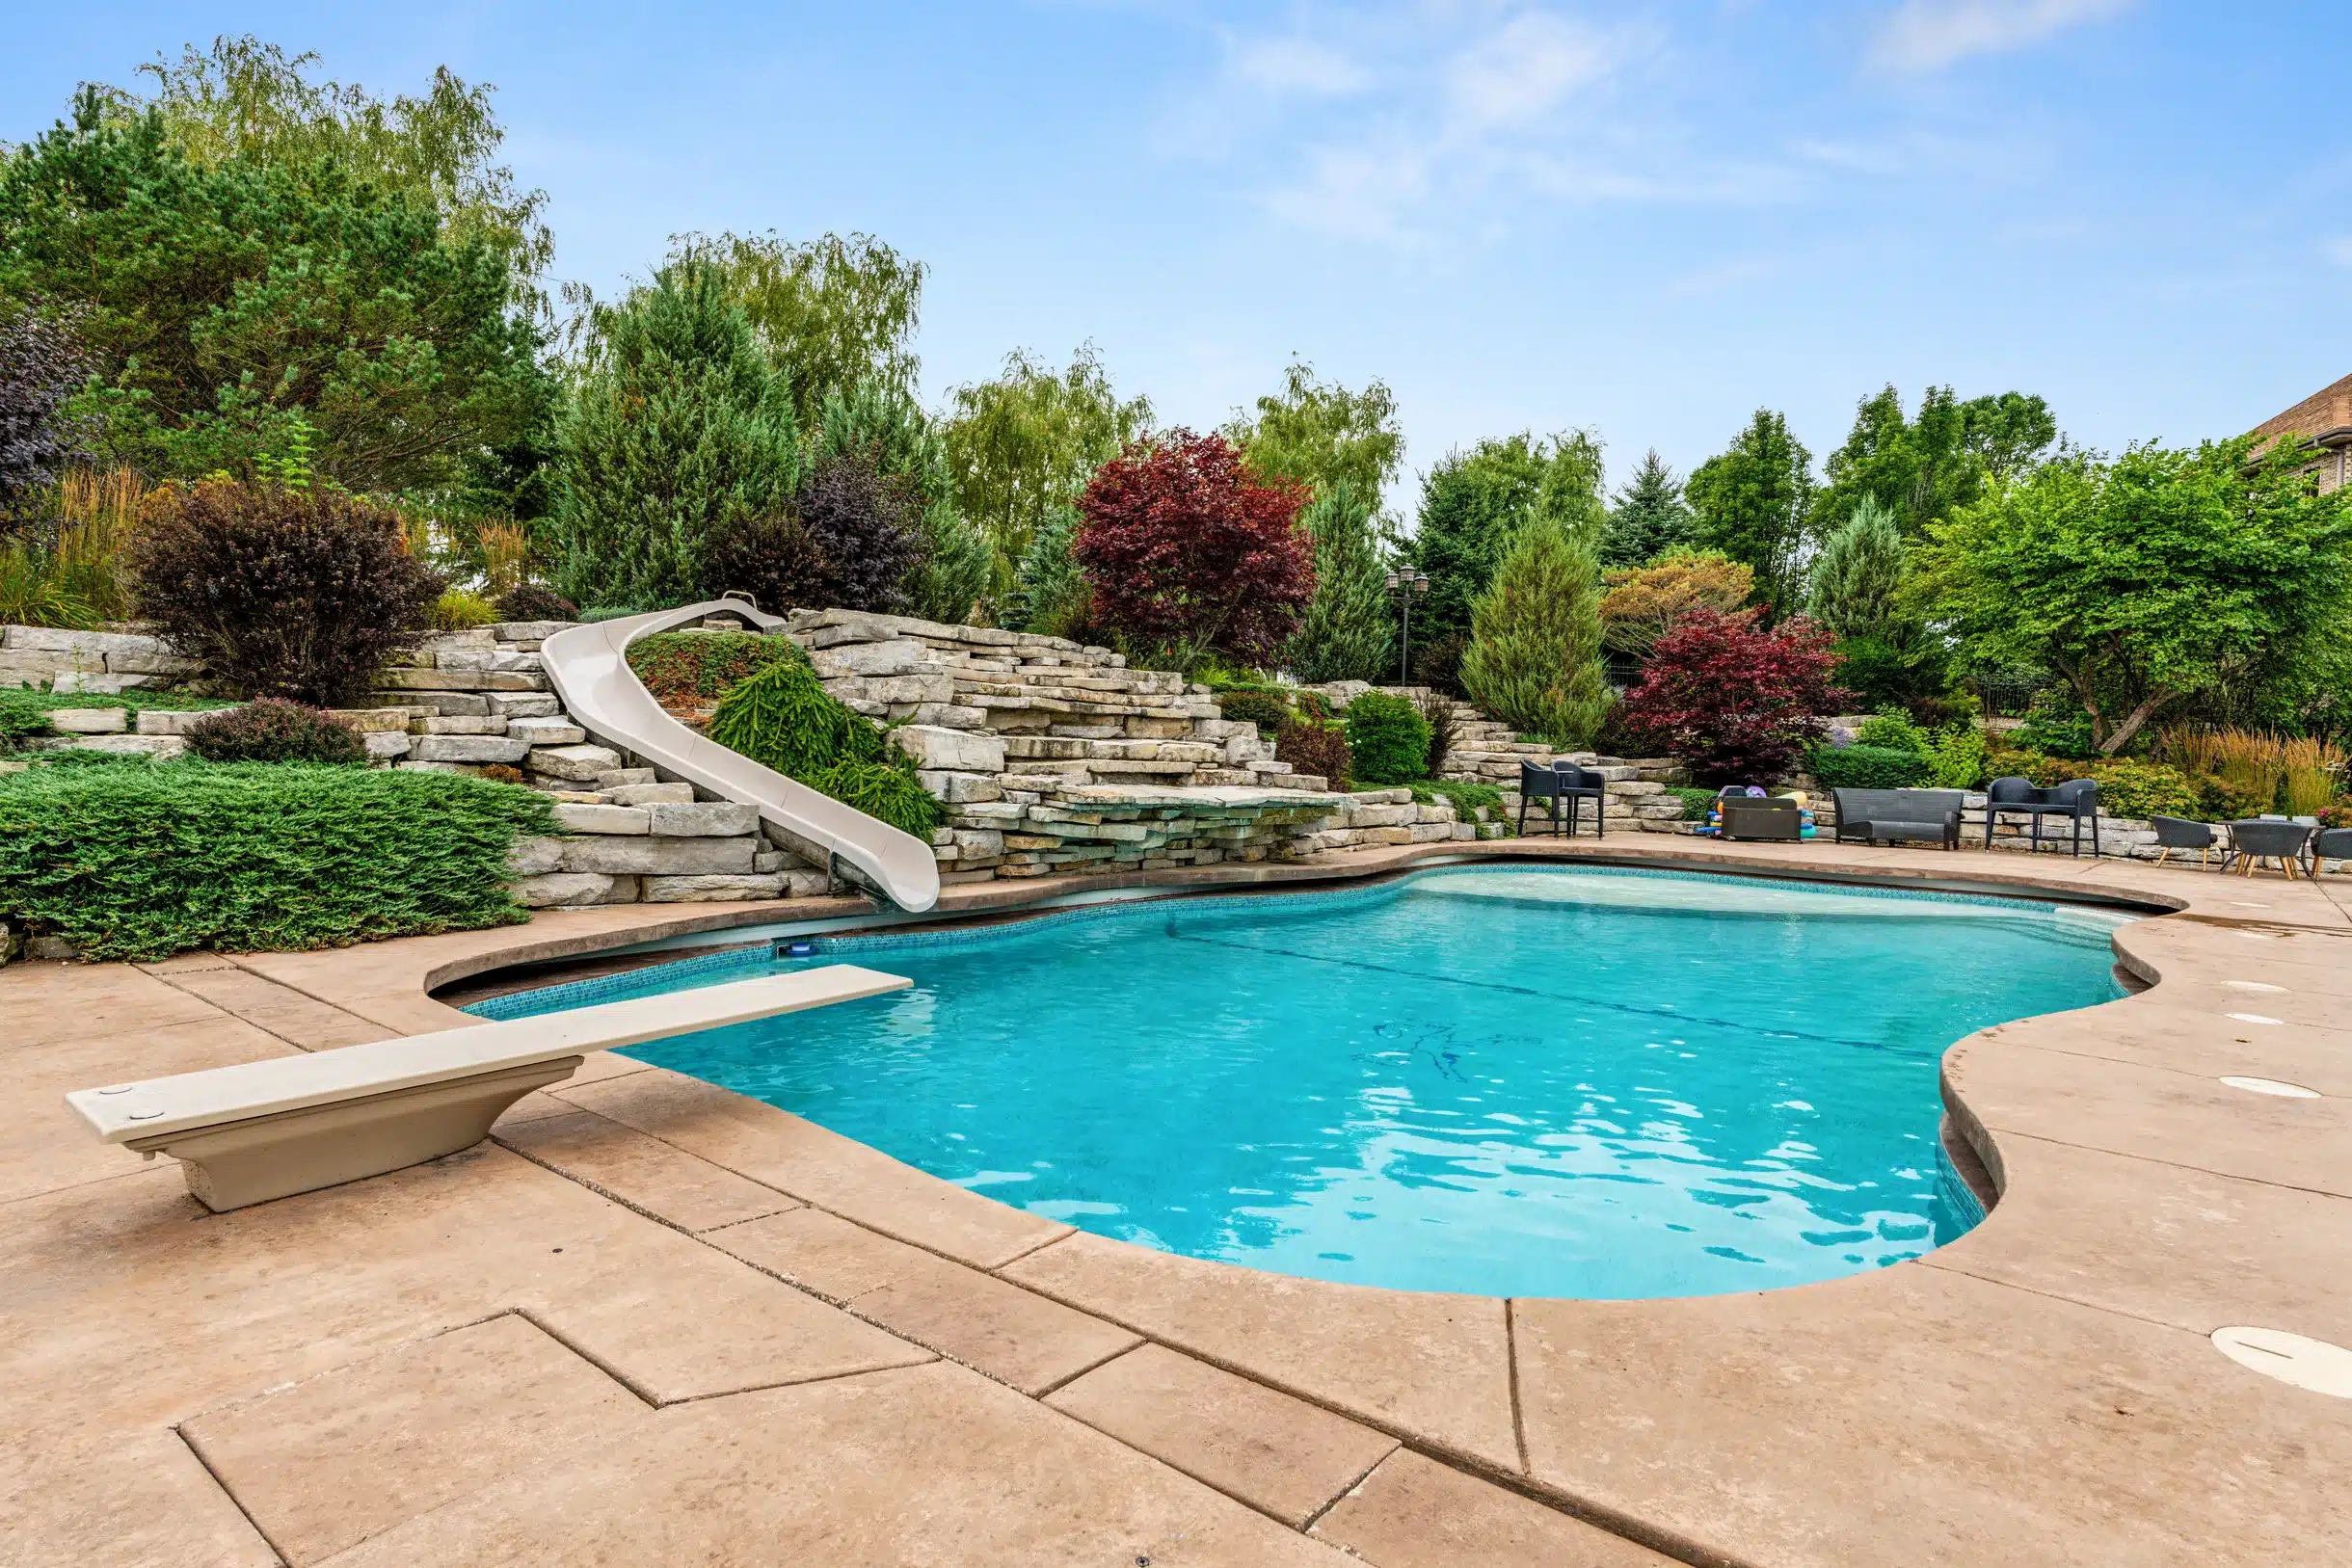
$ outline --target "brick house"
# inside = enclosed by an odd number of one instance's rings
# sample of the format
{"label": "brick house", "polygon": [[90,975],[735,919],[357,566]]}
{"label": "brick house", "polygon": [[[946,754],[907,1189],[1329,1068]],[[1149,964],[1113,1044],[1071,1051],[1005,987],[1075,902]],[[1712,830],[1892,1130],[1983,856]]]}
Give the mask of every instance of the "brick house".
{"label": "brick house", "polygon": [[2291,434],[2302,438],[2314,456],[2307,471],[2316,472],[2321,492],[2336,491],[2352,478],[2352,376],[2348,376],[2256,427],[2254,434],[2270,439]]}

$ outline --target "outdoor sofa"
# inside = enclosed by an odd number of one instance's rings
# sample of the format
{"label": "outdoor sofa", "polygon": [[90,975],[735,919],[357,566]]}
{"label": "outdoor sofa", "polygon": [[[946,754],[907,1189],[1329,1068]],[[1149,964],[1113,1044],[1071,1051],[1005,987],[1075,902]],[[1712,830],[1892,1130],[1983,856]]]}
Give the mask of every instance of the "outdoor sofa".
{"label": "outdoor sofa", "polygon": [[1964,793],[1961,790],[1908,788],[1836,788],[1831,791],[1836,809],[1836,841],[1889,842],[1934,840],[1949,851],[1958,848]]}

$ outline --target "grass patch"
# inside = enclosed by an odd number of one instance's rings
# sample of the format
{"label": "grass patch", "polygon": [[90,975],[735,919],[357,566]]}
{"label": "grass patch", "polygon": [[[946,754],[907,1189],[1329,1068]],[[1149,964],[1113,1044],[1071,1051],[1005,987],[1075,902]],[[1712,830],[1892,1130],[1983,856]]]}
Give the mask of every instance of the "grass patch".
{"label": "grass patch", "polygon": [[0,777],[0,914],[68,940],[90,959],[154,961],[187,949],[300,950],[402,936],[514,923],[528,917],[509,893],[506,859],[516,836],[554,831],[549,801],[529,789],[455,775],[281,763],[212,764],[185,760],[160,765],[38,766]]}

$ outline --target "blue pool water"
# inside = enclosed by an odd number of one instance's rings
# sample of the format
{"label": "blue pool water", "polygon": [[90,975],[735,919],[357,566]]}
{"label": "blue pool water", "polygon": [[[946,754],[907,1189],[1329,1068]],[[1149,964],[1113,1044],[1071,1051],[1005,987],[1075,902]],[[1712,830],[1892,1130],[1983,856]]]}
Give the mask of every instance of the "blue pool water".
{"label": "blue pool water", "polygon": [[1612,1298],[1729,1292],[1822,1280],[1920,1255],[1981,1218],[1939,1154],[1938,1062],[1946,1046],[1980,1025],[2112,999],[2108,915],[2018,901],[1599,868],[1450,867],[1343,893],[1189,898],[1102,906],[980,930],[821,939],[810,959],[723,954],[477,1004],[501,1018],[842,961],[911,975],[912,992],[638,1048],[632,1054],[771,1103],[1004,1203],[1145,1246],[1317,1278],[1409,1289]]}

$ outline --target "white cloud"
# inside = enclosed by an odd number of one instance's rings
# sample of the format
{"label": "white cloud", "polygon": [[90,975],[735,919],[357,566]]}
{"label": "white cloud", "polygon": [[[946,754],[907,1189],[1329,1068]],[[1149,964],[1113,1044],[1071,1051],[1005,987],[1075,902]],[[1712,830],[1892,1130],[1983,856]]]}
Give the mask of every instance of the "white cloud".
{"label": "white cloud", "polygon": [[1348,55],[1307,38],[1295,36],[1248,40],[1233,48],[1229,64],[1233,75],[1242,82],[1274,94],[1329,98],[1348,97],[1366,91],[1372,84],[1372,73]]}
{"label": "white cloud", "polygon": [[1543,118],[1575,92],[1604,79],[1617,65],[1621,47],[1611,38],[1580,23],[1541,13],[1529,13],[1516,17],[1454,56],[1446,70],[1447,96],[1454,112],[1471,123],[1496,126],[1525,124]]}
{"label": "white cloud", "polygon": [[1870,54],[1877,65],[1902,72],[1937,71],[1971,56],[2018,50],[2069,28],[2113,16],[2127,8],[2132,0],[1905,0],[1876,38]]}

